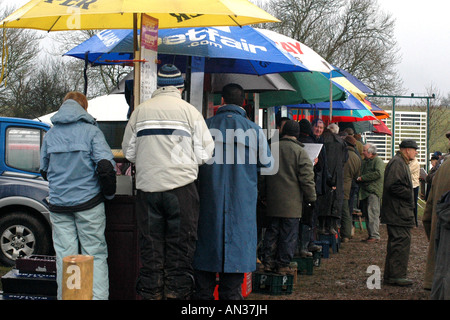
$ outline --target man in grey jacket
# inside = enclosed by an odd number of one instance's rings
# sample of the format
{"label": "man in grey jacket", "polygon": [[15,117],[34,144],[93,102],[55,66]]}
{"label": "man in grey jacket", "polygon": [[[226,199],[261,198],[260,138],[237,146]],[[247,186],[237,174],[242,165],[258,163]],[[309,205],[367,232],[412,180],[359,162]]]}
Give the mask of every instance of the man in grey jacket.
{"label": "man in grey jacket", "polygon": [[379,230],[380,214],[381,199],[383,191],[384,168],[385,166],[383,162],[377,155],[377,149],[375,145],[368,143],[364,145],[363,150],[364,159],[362,163],[361,174],[357,179],[360,187],[359,194],[360,205],[362,213],[366,220],[367,225],[368,237],[365,241],[369,243],[378,242],[380,238]]}
{"label": "man in grey jacket", "polygon": [[400,145],[400,151],[390,160],[385,169],[381,214],[381,223],[387,224],[388,238],[387,251],[385,263],[384,280],[386,284],[405,286],[411,285],[412,281],[406,278],[410,250],[411,238],[411,228],[415,226],[414,210],[413,191],[411,176],[408,164],[416,156],[418,147],[416,141],[407,139],[402,141]]}
{"label": "man in grey jacket", "polygon": [[137,292],[145,299],[189,299],[193,290],[193,272],[192,263],[197,237],[197,227],[199,212],[199,196],[194,182],[197,178],[199,166],[211,158],[214,147],[214,142],[201,113],[193,106],[181,99],[181,95],[184,85],[184,80],[179,69],[175,65],[167,64],[159,68],[157,80],[158,89],[152,94],[152,98],[140,104],[133,112],[127,125],[122,144],[123,153],[128,160],[136,165],[137,212],[137,220],[140,233],[140,245],[142,266],[136,285]]}

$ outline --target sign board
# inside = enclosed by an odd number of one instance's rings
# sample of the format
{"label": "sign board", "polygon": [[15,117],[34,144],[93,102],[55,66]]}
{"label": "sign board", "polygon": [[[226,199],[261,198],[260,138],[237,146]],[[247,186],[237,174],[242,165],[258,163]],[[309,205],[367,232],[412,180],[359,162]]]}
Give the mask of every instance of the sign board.
{"label": "sign board", "polygon": [[142,14],[141,29],[141,59],[146,61],[141,64],[140,73],[140,103],[141,103],[151,98],[152,94],[157,88],[157,64],[158,32],[158,20],[145,14]]}

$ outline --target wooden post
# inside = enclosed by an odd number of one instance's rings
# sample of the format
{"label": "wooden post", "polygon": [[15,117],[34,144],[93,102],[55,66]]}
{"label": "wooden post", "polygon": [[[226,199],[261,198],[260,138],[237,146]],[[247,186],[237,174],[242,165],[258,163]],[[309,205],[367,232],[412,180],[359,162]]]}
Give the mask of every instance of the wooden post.
{"label": "wooden post", "polygon": [[63,258],[63,270],[62,293],[62,300],[92,300],[93,296],[93,257],[86,255],[71,255]]}

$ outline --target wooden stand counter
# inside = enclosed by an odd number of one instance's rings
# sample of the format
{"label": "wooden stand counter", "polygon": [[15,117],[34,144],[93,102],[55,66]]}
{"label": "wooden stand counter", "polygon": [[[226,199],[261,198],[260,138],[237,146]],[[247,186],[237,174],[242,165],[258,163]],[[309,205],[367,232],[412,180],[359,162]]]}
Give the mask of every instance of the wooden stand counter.
{"label": "wooden stand counter", "polygon": [[108,247],[108,258],[110,291],[110,300],[133,300],[138,299],[135,288],[137,276],[139,271],[138,229],[137,231],[135,208],[135,200],[134,196],[130,196],[116,195],[114,199],[105,202],[106,222],[106,229],[105,234]]}

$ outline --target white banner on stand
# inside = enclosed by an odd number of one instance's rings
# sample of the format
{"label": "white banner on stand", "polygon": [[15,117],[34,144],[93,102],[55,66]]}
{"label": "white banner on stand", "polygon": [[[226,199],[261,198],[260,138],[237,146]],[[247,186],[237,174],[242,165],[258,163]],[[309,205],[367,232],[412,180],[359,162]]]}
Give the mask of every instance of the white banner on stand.
{"label": "white banner on stand", "polygon": [[141,59],[146,61],[141,63],[140,82],[140,103],[141,103],[151,98],[152,94],[157,89],[157,59],[158,37],[158,20],[142,13],[141,36]]}

